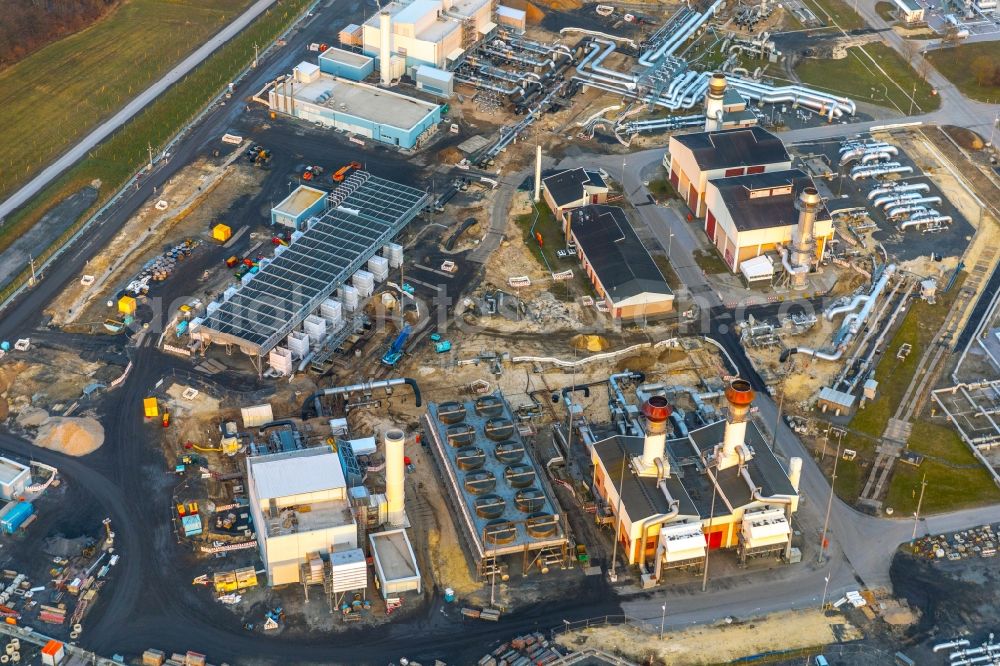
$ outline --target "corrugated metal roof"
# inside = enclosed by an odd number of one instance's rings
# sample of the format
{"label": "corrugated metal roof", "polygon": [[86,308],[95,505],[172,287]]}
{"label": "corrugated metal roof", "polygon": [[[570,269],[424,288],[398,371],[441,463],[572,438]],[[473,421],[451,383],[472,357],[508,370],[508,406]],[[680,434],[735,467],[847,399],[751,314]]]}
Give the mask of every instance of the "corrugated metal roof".
{"label": "corrugated metal roof", "polygon": [[417,81],[432,81],[444,83],[450,83],[454,77],[453,73],[449,72],[433,67],[426,65],[418,65],[416,72],[416,77]]}
{"label": "corrugated metal roof", "polygon": [[249,471],[256,488],[258,499],[263,500],[317,492],[346,487],[345,479],[338,456],[333,452],[323,449],[308,449],[291,453],[251,458],[249,462]]}

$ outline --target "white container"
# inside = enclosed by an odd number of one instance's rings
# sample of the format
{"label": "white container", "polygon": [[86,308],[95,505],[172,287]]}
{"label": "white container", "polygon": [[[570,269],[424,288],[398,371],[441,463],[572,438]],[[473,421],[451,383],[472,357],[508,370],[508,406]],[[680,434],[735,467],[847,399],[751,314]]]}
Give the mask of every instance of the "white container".
{"label": "white container", "polygon": [[331,580],[334,594],[357,590],[361,590],[367,588],[367,567],[364,553],[360,548],[351,550],[335,552],[330,554],[331,572]]}
{"label": "white container", "polygon": [[247,273],[241,278],[241,282],[243,285],[247,285],[255,276],[255,274],[251,273]]}
{"label": "white container", "polygon": [[314,315],[308,315],[303,322],[303,329],[315,346],[319,344],[326,338],[326,320],[321,317]]}
{"label": "white container", "polygon": [[209,302],[206,308],[206,311],[209,316],[211,315],[221,307],[220,303],[216,301]]}
{"label": "white container", "polygon": [[274,256],[276,257],[281,255],[287,248],[287,246],[283,245],[279,245],[275,247],[274,252]]}
{"label": "white container", "polygon": [[340,302],[332,299],[327,299],[320,305],[320,316],[327,321],[330,330],[335,330],[340,327],[343,316],[343,307]]}
{"label": "white container", "polygon": [[376,281],[381,282],[385,281],[388,277],[389,273],[389,260],[386,258],[381,256],[375,255],[368,262],[368,269],[373,275]]}
{"label": "white container", "polygon": [[269,366],[277,373],[284,376],[288,376],[292,374],[292,354],[290,350],[284,347],[276,347],[269,352]]}
{"label": "white container", "polygon": [[349,312],[356,310],[358,306],[359,297],[359,293],[357,289],[350,285],[345,284],[341,287],[340,291],[344,309]]}
{"label": "white container", "polygon": [[403,248],[401,245],[394,243],[389,243],[383,247],[383,256],[387,258],[389,263],[390,268],[395,269],[402,266],[404,256],[403,253]]}
{"label": "white container", "polygon": [[295,230],[291,235],[290,240],[290,244],[294,243],[300,239],[304,235],[304,231]]}
{"label": "white container", "polygon": [[306,333],[298,331],[294,331],[289,334],[287,340],[288,348],[290,349],[293,359],[302,359],[309,353],[309,337]]}
{"label": "white container", "polygon": [[373,273],[363,270],[358,270],[352,277],[352,284],[358,291],[360,298],[368,298],[373,294],[375,281]]}
{"label": "white container", "polygon": [[237,289],[235,286],[231,286],[224,291],[223,296],[223,301],[228,301],[237,293]]}

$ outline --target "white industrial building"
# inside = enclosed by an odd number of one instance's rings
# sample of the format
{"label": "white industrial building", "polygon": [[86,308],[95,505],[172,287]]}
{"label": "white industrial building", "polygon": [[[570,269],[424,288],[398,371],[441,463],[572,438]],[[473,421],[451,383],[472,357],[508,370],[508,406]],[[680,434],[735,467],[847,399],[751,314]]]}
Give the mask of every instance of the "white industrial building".
{"label": "white industrial building", "polygon": [[337,454],[324,447],[248,458],[247,470],[250,505],[260,550],[270,585],[275,586],[301,582],[300,569],[311,553],[325,554],[358,548],[358,531],[349,500],[343,471]]}
{"label": "white industrial building", "polygon": [[[391,2],[363,24],[362,48],[364,53],[381,61],[386,46],[392,58],[399,58],[407,72],[422,64],[444,69],[457,62],[466,51],[494,31],[497,25],[492,22],[492,4],[490,0],[415,0],[409,3]],[[384,39],[387,32],[390,39]]]}
{"label": "white industrial building", "polygon": [[8,501],[14,500],[24,493],[30,480],[30,471],[29,467],[5,457],[0,457],[0,499]]}

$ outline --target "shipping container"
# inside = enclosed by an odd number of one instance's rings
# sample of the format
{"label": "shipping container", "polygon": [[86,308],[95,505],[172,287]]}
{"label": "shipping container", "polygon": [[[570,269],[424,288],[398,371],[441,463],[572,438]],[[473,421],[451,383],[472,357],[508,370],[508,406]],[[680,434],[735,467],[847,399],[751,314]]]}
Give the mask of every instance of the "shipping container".
{"label": "shipping container", "polygon": [[0,527],[6,534],[13,534],[33,515],[34,511],[33,505],[29,502],[17,502],[9,504],[0,511]]}
{"label": "shipping container", "polygon": [[224,243],[230,239],[232,235],[232,231],[229,226],[220,223],[214,226],[212,230],[212,236],[214,240]]}
{"label": "shipping container", "polygon": [[127,315],[134,315],[136,310],[136,299],[131,296],[125,295],[118,300],[118,309],[119,313]]}

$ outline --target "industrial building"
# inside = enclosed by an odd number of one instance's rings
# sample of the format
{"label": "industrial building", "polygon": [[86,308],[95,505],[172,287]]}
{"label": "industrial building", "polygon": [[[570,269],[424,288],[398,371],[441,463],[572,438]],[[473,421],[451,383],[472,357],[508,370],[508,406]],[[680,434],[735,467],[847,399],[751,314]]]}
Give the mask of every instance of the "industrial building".
{"label": "industrial building", "polygon": [[[268,91],[267,103],[271,110],[327,126],[365,138],[406,149],[412,149],[433,134],[441,120],[442,110],[441,106],[377,87],[324,73],[319,65],[303,62],[294,69],[292,76],[276,81]],[[326,67],[334,67],[331,61]]]}
{"label": "industrial building", "polygon": [[304,229],[306,223],[309,218],[320,215],[326,209],[326,199],[327,193],[321,190],[301,184],[271,210],[271,224],[289,227],[295,230]]}
{"label": "industrial building", "polygon": [[604,300],[610,314],[614,320],[628,320],[652,318],[668,313],[673,309],[674,295],[649,253],[635,232],[621,208],[607,205],[589,205],[571,210],[568,215],[569,243],[575,246],[579,260],[598,297]]}
{"label": "industrial building", "polygon": [[[798,168],[710,180],[706,184],[704,200],[706,214],[705,221],[705,233],[733,272],[738,272],[746,261],[792,244],[804,210],[800,201],[800,193],[813,188],[812,179]],[[833,234],[832,219],[823,203],[819,202],[803,233],[810,246],[813,261],[818,262]],[[748,280],[757,279],[772,264],[768,260],[763,268],[755,268],[753,272],[744,271]]]}
{"label": "industrial building", "polygon": [[609,188],[599,171],[581,168],[560,171],[541,180],[542,195],[553,214],[562,226],[564,235],[569,236],[569,220],[567,212],[589,204],[602,204],[606,202]]}
{"label": "industrial building", "polygon": [[383,597],[387,599],[409,591],[415,591],[422,594],[422,580],[413,549],[405,529],[396,529],[370,534],[369,536],[376,577],[377,585]]}
{"label": "industrial building", "polygon": [[7,501],[11,501],[23,495],[30,481],[31,475],[30,468],[27,466],[5,457],[0,457],[0,499]]}
{"label": "industrial building", "polygon": [[747,128],[701,132],[671,136],[663,163],[669,174],[670,181],[696,217],[702,217],[706,211],[705,198],[708,182],[715,179],[777,171],[784,171],[791,168],[792,161],[780,139],[762,128],[755,126]]}
{"label": "industrial building", "polygon": [[430,403],[424,418],[425,432],[429,433],[430,448],[443,477],[447,497],[455,512],[460,534],[482,577],[487,577],[501,570],[501,558],[519,555],[524,574],[535,566],[543,570],[566,563],[568,539],[554,496],[543,471],[524,442],[507,403],[500,393],[465,402]]}
{"label": "industrial building", "polygon": [[734,87],[728,86],[724,74],[717,72],[712,75],[709,83],[704,104],[706,121],[705,132],[727,129],[752,127],[758,124],[757,116],[747,108],[747,100]]}
{"label": "industrial building", "polygon": [[379,67],[383,66],[383,51],[400,61],[400,69],[410,73],[419,65],[427,65],[440,69],[447,69],[456,63],[466,51],[495,31],[497,25],[492,22],[493,6],[491,0],[415,0],[407,3],[389,2],[363,24],[362,49],[367,56],[379,59]]}
{"label": "industrial building", "polygon": [[[331,192],[324,212],[317,219],[309,218],[307,228],[293,232],[290,245],[276,248],[274,259],[261,261],[259,272],[245,274],[239,286],[226,290],[221,299],[208,304],[205,315],[193,319],[189,330],[191,337],[205,348],[214,342],[237,346],[252,359],[259,372],[263,372],[263,358],[287,338],[291,355],[278,355],[287,362],[284,369],[288,371],[292,358],[303,358],[327,345],[336,346],[338,332],[349,329],[344,315],[357,309],[360,299],[371,295],[376,279],[386,279],[389,267],[399,267],[402,262],[402,248],[390,242],[422,209],[429,198],[425,192],[356,170]],[[378,275],[361,269],[366,266],[383,271]],[[338,291],[338,301],[330,298]],[[377,256],[380,249],[388,256]]]}
{"label": "industrial building", "polygon": [[904,22],[909,25],[923,22],[925,17],[925,8],[919,4],[916,0],[894,0],[896,6],[900,17]]}
{"label": "industrial building", "polygon": [[791,556],[791,519],[797,508],[801,459],[791,458],[786,472],[748,415],[754,394],[746,380],[734,379],[724,391],[729,407],[728,418],[688,430],[684,417],[673,412],[667,397],[684,389],[658,384],[642,384],[635,391],[642,403],[641,410],[626,402],[615,380],[612,376],[612,411],[615,422],[610,429],[614,434],[599,440],[589,425],[582,429],[593,462],[593,490],[599,502],[598,520],[613,525],[624,561],[641,567],[645,585],[659,581],[664,570],[677,567],[700,567],[707,549],[735,549],[741,561],[760,556]]}
{"label": "industrial building", "polygon": [[327,553],[358,548],[358,531],[348,498],[345,480],[339,457],[328,448],[301,450],[247,458],[248,490],[251,510],[261,555],[270,585],[275,586],[302,582],[300,569],[311,553]]}
{"label": "industrial building", "polygon": [[328,48],[318,57],[318,64],[321,72],[333,76],[348,79],[352,81],[362,81],[374,72],[375,60],[370,57],[350,51],[336,48]]}

